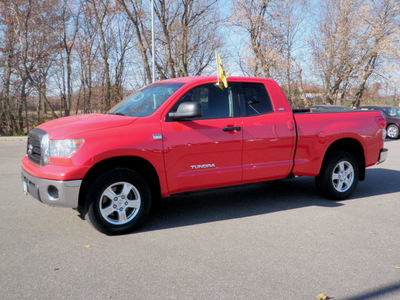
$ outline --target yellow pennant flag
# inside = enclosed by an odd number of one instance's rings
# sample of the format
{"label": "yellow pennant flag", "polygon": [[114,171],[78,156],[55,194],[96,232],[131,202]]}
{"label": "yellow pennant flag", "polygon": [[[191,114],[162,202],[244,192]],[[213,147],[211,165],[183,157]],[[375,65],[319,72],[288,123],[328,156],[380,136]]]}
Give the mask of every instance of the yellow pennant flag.
{"label": "yellow pennant flag", "polygon": [[[218,53],[216,52],[215,51],[216,55],[217,64],[217,68],[218,86],[221,79],[224,88],[227,88],[228,86],[227,78],[225,71],[224,71],[221,59]],[[221,87],[222,89],[222,86]]]}

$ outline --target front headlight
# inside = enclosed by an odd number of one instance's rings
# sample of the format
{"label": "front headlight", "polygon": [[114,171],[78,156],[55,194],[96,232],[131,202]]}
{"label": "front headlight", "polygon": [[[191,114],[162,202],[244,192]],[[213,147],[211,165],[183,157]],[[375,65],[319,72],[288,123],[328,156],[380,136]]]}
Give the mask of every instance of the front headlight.
{"label": "front headlight", "polygon": [[49,135],[47,134],[43,135],[40,142],[41,162],[40,161],[41,166],[43,166],[49,164],[50,159],[49,144]]}
{"label": "front headlight", "polygon": [[50,157],[69,157],[73,155],[84,143],[84,139],[76,139],[54,140],[50,140],[48,133],[41,137],[40,145],[41,151],[40,155],[41,157],[41,163],[40,161],[41,166],[49,165],[50,161]]}
{"label": "front headlight", "polygon": [[50,140],[49,152],[50,156],[55,157],[69,157],[73,155],[84,143],[84,139],[66,139],[64,140]]}

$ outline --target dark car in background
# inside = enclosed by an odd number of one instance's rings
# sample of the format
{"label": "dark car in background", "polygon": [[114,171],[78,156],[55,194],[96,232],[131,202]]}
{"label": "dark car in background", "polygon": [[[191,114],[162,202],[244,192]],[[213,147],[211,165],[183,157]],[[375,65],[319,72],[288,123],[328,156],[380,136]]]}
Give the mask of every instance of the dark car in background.
{"label": "dark car in background", "polygon": [[386,126],[387,133],[387,137],[393,139],[398,139],[400,135],[400,130],[399,132],[400,124],[400,107],[394,106],[379,105],[376,105],[372,106],[363,106],[358,108],[358,110],[380,110],[385,118],[387,123],[387,128]]}

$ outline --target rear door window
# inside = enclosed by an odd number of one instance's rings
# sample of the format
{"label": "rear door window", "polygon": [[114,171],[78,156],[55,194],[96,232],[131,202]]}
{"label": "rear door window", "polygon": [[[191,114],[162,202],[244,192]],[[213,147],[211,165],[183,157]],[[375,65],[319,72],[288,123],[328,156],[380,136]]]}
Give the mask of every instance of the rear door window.
{"label": "rear door window", "polygon": [[269,96],[264,84],[260,83],[242,83],[243,95],[243,103],[245,114],[245,116],[255,116],[269,113],[273,112],[272,104]]}

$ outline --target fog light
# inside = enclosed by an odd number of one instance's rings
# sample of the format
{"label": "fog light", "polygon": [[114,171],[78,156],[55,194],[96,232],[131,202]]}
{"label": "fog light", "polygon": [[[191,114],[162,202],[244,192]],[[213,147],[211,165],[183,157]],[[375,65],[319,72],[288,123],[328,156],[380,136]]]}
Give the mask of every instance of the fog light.
{"label": "fog light", "polygon": [[59,193],[58,189],[54,186],[50,185],[48,188],[48,195],[50,200],[55,201],[53,200],[58,200],[59,198]]}

